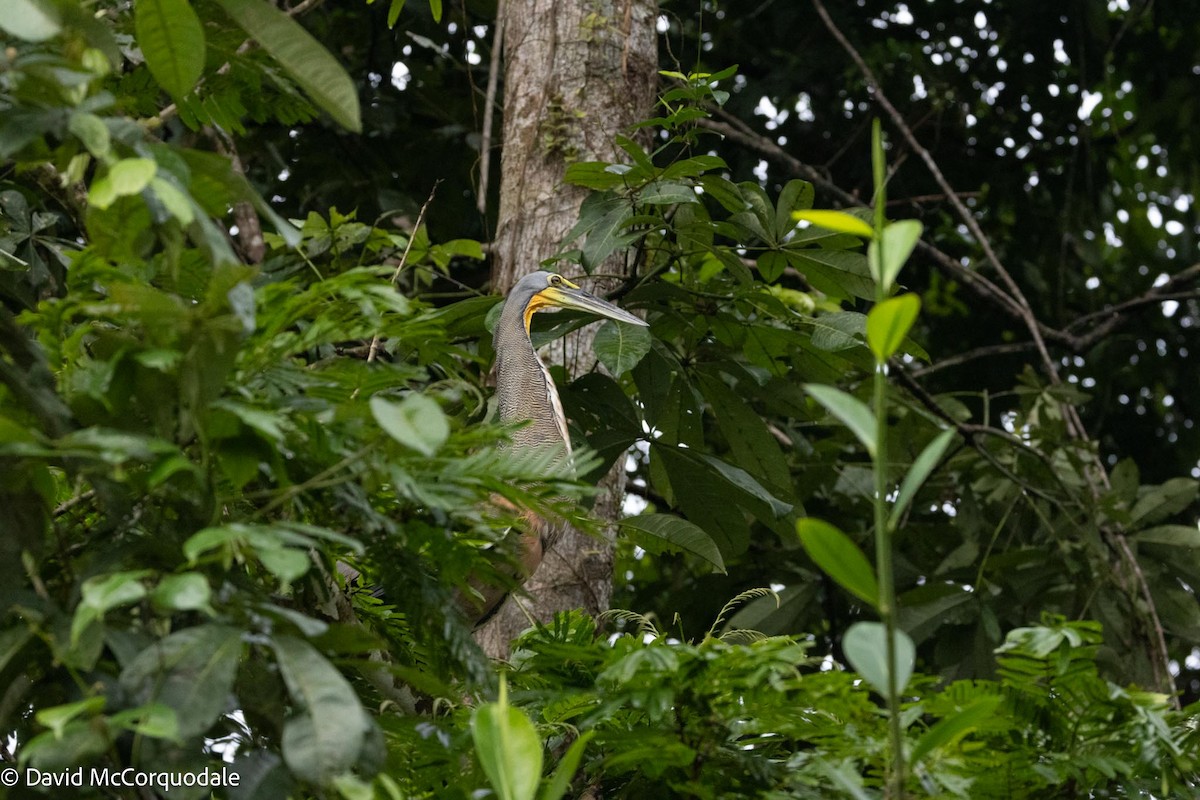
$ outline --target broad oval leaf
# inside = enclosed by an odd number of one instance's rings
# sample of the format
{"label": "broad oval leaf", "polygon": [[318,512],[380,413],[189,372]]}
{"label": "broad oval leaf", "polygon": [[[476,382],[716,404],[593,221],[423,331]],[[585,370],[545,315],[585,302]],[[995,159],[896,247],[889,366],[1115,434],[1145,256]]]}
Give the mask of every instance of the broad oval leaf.
{"label": "broad oval leaf", "polygon": [[806,517],[797,521],[796,530],[806,551],[815,563],[838,584],[873,607],[877,607],[879,591],[875,574],[865,555],[851,539],[837,527],[816,518]]}
{"label": "broad oval leaf", "polygon": [[227,709],[228,699],[242,654],[242,633],[238,628],[214,624],[184,629],[172,634],[142,651],[123,671],[120,680],[121,686],[139,703],[155,701],[165,704],[176,711],[180,737],[186,739],[201,734]]}
{"label": "broad oval leaf", "polygon": [[100,209],[108,208],[119,197],[137,194],[145,188],[156,174],[157,166],[153,160],[142,158],[130,158],[117,161],[105,175],[95,180],[90,188],[88,201],[90,205]]}
{"label": "broad oval leaf", "polygon": [[444,413],[436,401],[422,394],[411,394],[398,404],[376,395],[370,399],[370,409],[376,421],[387,434],[400,443],[426,456],[432,456],[449,437],[450,428]]}
{"label": "broad oval leaf", "polygon": [[870,225],[861,219],[844,212],[829,210],[794,211],[793,218],[798,221],[807,221],[817,226],[842,233],[846,233],[869,239],[873,238],[874,232]]}
{"label": "broad oval leaf", "polygon": [[869,454],[874,456],[876,448],[875,419],[869,408],[861,401],[846,392],[831,386],[816,384],[805,384],[804,389],[829,412],[849,428],[866,448]]}
{"label": "broad oval leaf", "polygon": [[647,328],[608,320],[603,323],[596,333],[593,346],[597,358],[609,371],[614,377],[633,369],[651,349],[651,337]]}
{"label": "broad oval leaf", "polygon": [[[851,667],[865,680],[882,695],[887,697],[889,688],[889,669],[887,657],[886,628],[882,622],[856,622],[846,630],[842,642],[843,651]],[[902,692],[911,678],[915,662],[915,647],[911,639],[904,631],[896,629],[894,633],[895,653],[895,687],[897,692]]]}
{"label": "broad oval leaf", "polygon": [[164,577],[150,595],[151,602],[158,608],[169,610],[210,610],[211,588],[205,576],[196,572],[186,572],[181,574],[171,575]]}
{"label": "broad oval leaf", "polygon": [[56,35],[61,31],[61,17],[58,8],[49,0],[7,0],[0,15],[0,27],[12,35],[27,41],[41,42]]}
{"label": "broad oval leaf", "polygon": [[500,800],[533,800],[540,781],[543,761],[542,743],[532,722],[518,709],[511,707],[507,702],[506,685],[502,680],[498,702],[483,705],[473,713],[470,725],[472,737],[481,764]]}
{"label": "broad oval leaf", "polygon": [[868,258],[872,277],[881,285],[887,294],[899,272],[913,250],[923,231],[923,224],[915,220],[901,220],[887,225],[879,238],[871,242],[868,248]]}
{"label": "broad oval leaf", "polygon": [[918,316],[921,304],[919,296],[913,293],[908,293],[887,299],[873,307],[867,316],[866,330],[867,342],[879,363],[883,363],[898,350]]}
{"label": "broad oval leaf", "polygon": [[135,31],[137,40],[154,80],[174,98],[178,99],[192,90],[202,74],[205,62],[205,37],[199,18],[186,0],[137,0],[135,7]]}
{"label": "broad oval leaf", "polygon": [[217,0],[224,9],[245,32],[256,40],[284,69],[318,106],[330,114],[337,122],[353,132],[361,132],[360,106],[355,84],[344,69],[324,47],[296,21],[264,0]]}
{"label": "broad oval leaf", "polygon": [[668,514],[645,514],[621,520],[620,524],[623,529],[633,532],[634,541],[652,553],[667,551],[673,552],[681,550],[699,557],[711,564],[723,574],[726,570],[720,551],[712,537],[698,526],[684,519]]}
{"label": "broad oval leaf", "polygon": [[299,712],[285,724],[282,740],[283,757],[289,768],[300,777],[322,784],[349,770],[358,760],[370,722],[363,710],[355,690],[336,668],[313,646],[298,638],[277,635],[273,640],[277,663],[289,693]]}

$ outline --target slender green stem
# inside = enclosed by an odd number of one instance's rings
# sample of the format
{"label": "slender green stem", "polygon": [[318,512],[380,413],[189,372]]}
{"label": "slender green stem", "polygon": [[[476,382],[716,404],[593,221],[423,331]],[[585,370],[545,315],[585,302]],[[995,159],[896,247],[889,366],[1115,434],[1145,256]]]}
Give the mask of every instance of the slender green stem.
{"label": "slender green stem", "polygon": [[[897,683],[896,608],[891,530],[888,525],[887,497],[891,488],[888,471],[888,431],[886,358],[876,364],[873,387],[873,402],[876,423],[874,465],[875,490],[874,494],[876,565],[879,594],[879,613],[885,629],[885,648],[889,726],[889,746],[892,758],[887,795],[894,800],[903,800],[905,784],[905,762],[900,711],[899,687]],[[886,221],[884,211],[886,204],[886,174],[880,121],[875,119],[872,133],[872,154],[874,185],[874,219],[876,258],[879,265],[885,264],[883,234]],[[882,267],[876,270],[876,305],[887,299],[891,288],[880,279]]]}
{"label": "slender green stem", "polygon": [[895,799],[902,798],[904,793],[905,773],[899,690],[897,683],[896,622],[896,605],[893,569],[893,553],[891,533],[887,524],[888,511],[887,498],[890,488],[887,466],[887,376],[884,364],[876,366],[874,381],[874,407],[876,418],[876,449],[874,469],[875,485],[874,501],[876,558],[879,592],[879,613],[885,628],[887,675],[887,703],[889,715],[889,737],[892,760],[888,796]]}

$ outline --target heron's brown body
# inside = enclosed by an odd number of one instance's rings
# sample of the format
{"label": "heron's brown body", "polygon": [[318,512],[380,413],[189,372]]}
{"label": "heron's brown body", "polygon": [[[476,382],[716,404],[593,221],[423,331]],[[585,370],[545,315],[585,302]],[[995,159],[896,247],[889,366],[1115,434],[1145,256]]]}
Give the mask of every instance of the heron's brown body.
{"label": "heron's brown body", "polygon": [[[626,323],[644,326],[645,322],[629,313],[584,291],[560,275],[541,271],[525,276],[509,293],[494,332],[494,348],[496,355],[496,397],[499,420],[504,423],[527,423],[512,432],[508,447],[517,450],[552,448],[558,452],[555,458],[569,459],[571,450],[566,420],[553,379],[537,354],[530,337],[532,314],[544,309],[567,308],[577,309]],[[521,580],[529,577],[540,563],[545,551],[555,540],[556,526],[529,511],[523,511],[519,536]],[[499,604],[507,589],[477,586],[480,595],[469,602],[480,618],[486,618]],[[498,504],[510,505],[497,498]]]}

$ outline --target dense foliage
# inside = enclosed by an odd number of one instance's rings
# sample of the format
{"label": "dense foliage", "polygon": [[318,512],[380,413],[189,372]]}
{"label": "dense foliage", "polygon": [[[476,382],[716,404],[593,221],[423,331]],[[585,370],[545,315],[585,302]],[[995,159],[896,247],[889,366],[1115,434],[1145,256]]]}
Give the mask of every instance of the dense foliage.
{"label": "dense foliage", "polygon": [[[561,253],[531,254],[573,274],[622,253],[637,267],[618,299],[652,323],[647,335],[609,325],[596,338],[605,373],[559,377],[584,479],[495,450],[505,433],[487,422],[488,321],[499,300],[480,291],[488,217],[473,211],[473,85],[482,85],[492,8],[338,6],[296,20],[258,0],[63,3],[21,0],[0,21],[6,37],[0,80],[0,686],[3,760],[46,772],[86,765],[194,772],[229,761],[242,779],[227,796],[467,797],[489,784],[500,797],[617,796],[878,797],[897,760],[894,719],[908,760],[907,791],[930,796],[1170,795],[1196,791],[1195,639],[1200,633],[1196,445],[1185,357],[1195,335],[1193,172],[1173,165],[1193,154],[1190,126],[1163,126],[1154,92],[1177,85],[1188,39],[1121,5],[1080,17],[1074,38],[1050,9],[1039,27],[1003,3],[841,8],[829,31],[812,12],[769,1],[753,12],[668,7],[662,23],[672,54],[649,149],[630,131],[619,163],[574,163],[563,180],[592,190]],[[523,635],[505,666],[484,660],[454,602],[475,575],[501,581],[513,507],[588,523],[589,482],[619,459],[628,465],[636,514],[621,523],[620,611],[598,621],[570,614]],[[890,132],[889,217],[921,217],[926,232],[911,264],[898,273],[922,227],[877,219],[862,74],[815,75],[847,60],[837,25],[856,32],[874,90],[923,120]],[[905,643],[891,655],[850,632],[889,612],[879,585],[894,580]],[[967,226],[904,132],[938,139],[937,164],[953,186],[975,187]],[[386,599],[345,586],[338,562],[359,568]],[[1005,94],[1034,85],[1064,87],[1037,102]],[[1197,99],[1174,92],[1171,120],[1195,112]],[[585,320],[540,325],[539,344]],[[1160,40],[1169,57],[1151,62],[1138,45]],[[1182,675],[1183,704],[1170,694],[1168,665]],[[804,20],[804,47],[777,37]],[[847,217],[813,215],[812,207],[845,206]],[[1079,93],[1100,95],[1084,116]]]}

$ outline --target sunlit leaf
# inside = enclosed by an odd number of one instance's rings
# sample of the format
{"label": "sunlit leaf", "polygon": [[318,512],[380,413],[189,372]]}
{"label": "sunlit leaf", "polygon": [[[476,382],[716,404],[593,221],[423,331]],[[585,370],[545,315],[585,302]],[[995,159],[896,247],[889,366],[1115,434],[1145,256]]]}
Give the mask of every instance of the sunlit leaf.
{"label": "sunlit leaf", "polygon": [[920,297],[912,292],[887,299],[873,307],[867,315],[866,332],[867,342],[879,363],[885,362],[898,350],[918,316],[920,305]]}
{"label": "sunlit leaf", "polygon": [[872,277],[888,292],[893,285],[898,274],[920,238],[923,230],[922,224],[915,220],[901,220],[887,225],[879,238],[872,241],[868,248],[868,258]]}
{"label": "sunlit leaf", "polygon": [[807,210],[793,212],[793,218],[799,221],[806,221],[829,230],[850,234],[864,238],[871,239],[874,235],[873,229],[866,222],[859,218],[843,212],[830,210]]}

